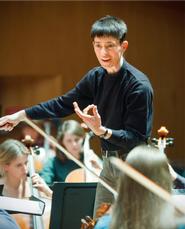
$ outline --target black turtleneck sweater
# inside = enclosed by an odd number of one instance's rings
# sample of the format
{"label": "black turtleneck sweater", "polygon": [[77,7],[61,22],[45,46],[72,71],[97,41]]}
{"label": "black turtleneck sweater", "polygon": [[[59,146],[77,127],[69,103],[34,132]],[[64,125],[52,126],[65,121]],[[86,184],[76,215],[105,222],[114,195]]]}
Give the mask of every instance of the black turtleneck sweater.
{"label": "black turtleneck sweater", "polygon": [[126,62],[125,60],[120,70],[114,74],[108,74],[106,70],[101,67],[94,68],[87,73],[75,87],[64,95],[39,104],[25,110],[28,117],[32,119],[38,119],[64,117],[73,113],[74,113],[73,101],[76,101],[81,109],[83,109],[90,104],[96,104],[102,120],[102,125],[112,130],[112,135],[108,140],[101,139],[101,145],[103,150],[117,150],[121,149],[126,153],[139,143],[147,140],[151,132],[153,108],[152,102],[153,98],[153,89],[147,77],[141,72]]}

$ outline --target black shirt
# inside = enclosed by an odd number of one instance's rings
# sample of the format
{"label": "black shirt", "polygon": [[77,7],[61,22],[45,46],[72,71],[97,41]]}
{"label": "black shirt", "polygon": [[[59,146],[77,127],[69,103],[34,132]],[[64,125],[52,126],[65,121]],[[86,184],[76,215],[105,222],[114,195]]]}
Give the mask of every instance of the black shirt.
{"label": "black shirt", "polygon": [[25,110],[29,118],[36,119],[64,117],[73,113],[74,113],[73,101],[76,101],[81,109],[83,109],[90,104],[96,104],[100,114],[103,126],[112,129],[112,135],[108,140],[101,139],[101,145],[104,150],[116,150],[121,149],[127,152],[139,143],[147,140],[151,133],[153,111],[153,107],[152,103],[153,99],[153,89],[147,77],[141,72],[125,61],[124,61],[122,66],[118,72],[114,74],[108,74],[104,68],[98,67],[92,69],[77,83],[76,87],[71,90],[64,95],[50,100],[32,107]]}

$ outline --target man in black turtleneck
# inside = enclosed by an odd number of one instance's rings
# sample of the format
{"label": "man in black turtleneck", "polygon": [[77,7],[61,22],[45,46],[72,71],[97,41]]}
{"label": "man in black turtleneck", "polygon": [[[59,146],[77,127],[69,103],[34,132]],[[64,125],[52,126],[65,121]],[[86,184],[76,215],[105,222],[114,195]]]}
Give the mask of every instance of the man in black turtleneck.
{"label": "man in black turtleneck", "polygon": [[[16,113],[10,116],[6,116],[0,119],[0,129],[10,130],[27,116],[32,119],[36,119],[64,117],[75,112],[83,121],[101,140],[101,147],[104,163],[104,167],[102,171],[101,176],[104,180],[114,188],[116,188],[117,182],[119,175],[110,163],[109,156],[115,156],[124,159],[128,152],[137,145],[142,143],[146,143],[151,133],[152,123],[153,107],[152,103],[153,99],[153,89],[147,77],[140,71],[125,61],[123,56],[128,46],[128,42],[126,39],[127,27],[124,21],[118,18],[111,16],[106,16],[96,21],[92,26],[91,36],[95,53],[101,66],[90,70],[75,87],[64,95],[39,104]],[[112,194],[100,184],[98,184],[95,205],[95,209],[103,202],[113,202],[114,199]]]}

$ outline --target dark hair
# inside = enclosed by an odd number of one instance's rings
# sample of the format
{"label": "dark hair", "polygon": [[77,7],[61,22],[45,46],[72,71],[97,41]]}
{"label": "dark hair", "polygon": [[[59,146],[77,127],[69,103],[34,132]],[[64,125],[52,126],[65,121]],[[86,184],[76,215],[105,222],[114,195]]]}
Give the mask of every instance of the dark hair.
{"label": "dark hair", "polygon": [[103,17],[98,20],[92,25],[91,32],[91,37],[93,40],[96,36],[98,37],[107,36],[111,36],[116,38],[121,42],[123,42],[126,36],[127,30],[127,26],[124,21],[116,17],[107,15],[108,16]]}
{"label": "dark hair", "polygon": [[[73,135],[75,135],[79,137],[85,138],[85,132],[83,128],[81,127],[80,123],[74,120],[66,120],[66,122],[65,120],[61,126],[60,125],[57,136],[58,143],[59,141],[62,145],[62,141],[63,139],[65,134],[67,133]],[[66,155],[61,152],[57,150],[56,152],[56,156],[63,162],[67,159]],[[83,159],[83,157],[81,154],[81,159]],[[83,153],[82,151],[81,153]]]}

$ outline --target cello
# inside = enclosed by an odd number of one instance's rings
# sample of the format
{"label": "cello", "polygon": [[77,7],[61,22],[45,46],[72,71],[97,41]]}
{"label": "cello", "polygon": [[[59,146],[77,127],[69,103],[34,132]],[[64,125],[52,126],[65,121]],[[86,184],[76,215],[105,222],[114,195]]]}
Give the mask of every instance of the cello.
{"label": "cello", "polygon": [[[29,174],[30,178],[35,174],[34,159],[33,160],[34,150],[32,146],[34,142],[32,138],[28,135],[26,135],[24,139],[22,141],[28,148],[30,152],[29,156],[28,157]],[[33,228],[36,229],[46,229],[43,218],[43,216],[41,216],[33,215]],[[30,199],[39,199],[41,202],[40,198],[39,190],[33,187],[31,179],[30,180],[30,186],[32,197],[31,195]],[[43,202],[45,202],[44,200]]]}
{"label": "cello", "polygon": [[94,176],[90,171],[89,173],[88,169],[81,169],[83,168],[76,169],[70,172],[67,176],[65,180],[65,182],[69,182],[67,183],[74,182],[96,182],[98,181],[98,177],[101,171],[102,167],[102,162],[101,160],[94,152],[90,147],[90,140],[94,135],[92,131],[86,133],[83,145],[84,164],[84,165],[96,174],[98,176]]}

